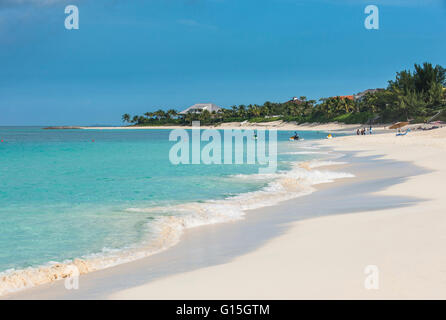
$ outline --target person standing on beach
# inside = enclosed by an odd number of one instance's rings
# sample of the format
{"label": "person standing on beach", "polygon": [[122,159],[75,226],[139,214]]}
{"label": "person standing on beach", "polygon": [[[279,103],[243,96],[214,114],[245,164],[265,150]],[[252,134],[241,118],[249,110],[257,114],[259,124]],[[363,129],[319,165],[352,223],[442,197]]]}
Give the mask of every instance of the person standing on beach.
{"label": "person standing on beach", "polygon": [[359,127],[356,132],[357,135],[360,135],[360,132]]}

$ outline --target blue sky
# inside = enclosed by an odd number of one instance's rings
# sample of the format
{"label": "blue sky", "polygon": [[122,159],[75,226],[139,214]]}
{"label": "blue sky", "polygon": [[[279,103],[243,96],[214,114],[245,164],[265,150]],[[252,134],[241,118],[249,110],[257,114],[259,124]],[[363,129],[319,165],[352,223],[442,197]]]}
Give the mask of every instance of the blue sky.
{"label": "blue sky", "polygon": [[[352,94],[372,87],[384,87],[397,71],[412,67],[413,63],[428,61],[446,66],[446,0],[305,0],[93,0],[0,0],[0,125],[65,125],[119,124],[122,113],[139,114],[161,108],[182,109],[197,102],[212,102],[225,107],[240,104],[286,101],[293,96],[305,96],[316,99],[328,96]],[[370,3],[380,8],[380,30],[364,29],[364,8]],[[64,8],[68,4],[76,4],[80,12],[80,30],[66,30]]]}

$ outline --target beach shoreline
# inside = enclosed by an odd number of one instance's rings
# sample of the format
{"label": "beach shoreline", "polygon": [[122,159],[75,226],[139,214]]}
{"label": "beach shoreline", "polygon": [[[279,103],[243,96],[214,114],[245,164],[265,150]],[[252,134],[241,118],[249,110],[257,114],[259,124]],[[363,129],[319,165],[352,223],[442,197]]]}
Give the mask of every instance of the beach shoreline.
{"label": "beach shoreline", "polygon": [[[355,150],[362,157],[370,157],[396,164],[395,168],[406,162],[413,163],[426,171],[401,176],[400,180],[372,194],[381,197],[408,197],[416,201],[402,201],[405,205],[397,206],[388,205],[378,210],[365,209],[332,216],[315,218],[294,222],[284,234],[268,242],[260,248],[228,263],[169,277],[119,292],[108,297],[115,299],[173,299],[177,298],[202,299],[402,299],[446,299],[446,274],[444,267],[446,260],[443,253],[446,242],[445,232],[446,228],[445,202],[441,186],[446,178],[444,159],[446,142],[446,129],[439,129],[429,132],[419,132],[401,139],[393,134],[362,137],[347,137],[321,142],[324,146],[331,146],[338,152]],[[379,283],[377,288],[369,289],[365,287],[368,265],[379,271]]]}
{"label": "beach shoreline", "polygon": [[[80,280],[80,290],[67,291],[64,287],[64,279],[40,285],[4,295],[0,299],[106,299],[109,294],[107,288],[104,292],[104,282],[112,286],[111,292],[115,291],[117,287],[125,286],[134,281],[138,283],[148,275],[153,281],[167,275],[179,273],[190,268],[195,269],[231,260],[238,255],[248,252],[266,242],[271,237],[276,236],[283,231],[279,221],[273,219],[274,227],[269,223],[259,225],[258,221],[272,216],[270,210],[274,211],[275,205],[255,209],[247,210],[245,219],[201,226],[185,230],[179,242],[163,251],[154,255],[81,275]],[[350,177],[316,185],[313,194],[351,179]],[[323,168],[324,170],[341,169],[343,165],[341,161],[339,164],[334,163]],[[191,254],[195,255],[199,254],[198,264],[191,263],[186,257]],[[245,240],[250,239],[241,246],[232,239],[227,238],[231,236]],[[215,256],[210,255],[205,257],[200,254],[209,251],[216,252]],[[153,276],[146,273],[147,268],[154,272]],[[253,222],[259,230],[252,232]],[[246,233],[240,233],[240,228],[246,229]],[[300,198],[305,198],[309,195],[302,194]],[[285,200],[280,203],[294,200]],[[261,209],[268,208],[265,212]],[[127,276],[131,276],[131,282]],[[125,280],[125,284],[119,283]]]}
{"label": "beach shoreline", "polygon": [[[394,123],[358,124],[347,124],[339,122],[317,123],[305,123],[287,122],[280,120],[275,121],[250,123],[246,121],[240,122],[233,122],[221,123],[214,125],[200,125],[199,129],[228,130],[266,130],[289,131],[302,131],[325,132],[333,134],[347,134],[354,135],[364,129],[367,136],[371,127],[374,134],[381,133],[394,133],[397,129],[390,129]],[[174,130],[179,129],[188,130],[192,129],[192,126],[182,125],[164,125],[158,126],[154,125],[146,126],[131,125],[127,126],[68,126],[48,127],[43,129],[54,129],[58,130],[65,129],[94,130],[104,131],[113,130]],[[403,131],[408,129],[418,131],[422,129],[437,127],[443,128],[443,125],[414,123],[404,125]]]}
{"label": "beach shoreline", "polygon": [[[441,267],[446,262],[441,253],[446,241],[443,235],[446,227],[446,220],[441,213],[444,203],[441,197],[441,187],[438,183],[446,179],[441,158],[444,154],[446,133],[444,128],[427,132],[419,132],[403,137],[397,137],[393,134],[342,137],[318,142],[321,146],[332,148],[337,152],[359,152],[359,159],[371,158],[370,163],[386,161],[390,167],[403,167],[406,161],[426,170],[420,173],[411,168],[388,181],[392,170],[382,173],[384,167],[377,166],[363,180],[370,179],[380,173],[387,182],[380,190],[366,190],[376,196],[385,197],[407,197],[398,207],[384,201],[378,210],[366,205],[356,211],[340,207],[333,215],[287,222],[286,227],[282,225],[279,232],[251,249],[214,263],[175,270],[144,281],[148,266],[144,261],[134,262],[81,276],[81,283],[88,287],[84,292],[68,292],[57,282],[6,296],[11,299],[66,298],[153,299],[296,299],[319,298],[325,299],[426,298],[440,299],[445,297],[446,287],[444,272]],[[364,267],[371,264],[378,266],[382,273],[381,278],[383,283],[379,290],[364,290]],[[264,209],[256,209],[257,213],[285,211],[297,203],[301,204],[311,195]],[[106,287],[100,280],[122,278],[128,285]],[[171,257],[187,247],[187,241],[167,251],[167,257]],[[342,182],[336,182],[320,188],[339,191]],[[280,274],[270,274],[268,270],[281,270]],[[316,197],[325,195],[319,191],[311,194]],[[429,186],[421,190],[417,187],[420,183]],[[410,238],[417,233],[418,239]]]}
{"label": "beach shoreline", "polygon": [[[356,124],[348,124],[332,122],[330,123],[307,123],[299,124],[292,122],[286,122],[279,120],[280,121],[275,121],[259,123],[239,122],[233,122],[223,123],[216,125],[201,125],[200,129],[217,129],[221,130],[228,129],[261,130],[271,130],[273,129],[287,131],[317,131],[338,132],[342,133],[347,132],[351,133],[359,129],[368,127],[368,125]],[[76,129],[89,130],[149,130],[164,129],[168,130],[177,129],[191,129],[191,126],[169,125],[161,126],[112,126],[108,127],[92,126],[82,126],[76,127]],[[387,131],[388,124],[378,124],[373,126],[375,130]],[[62,129],[65,127],[55,127],[55,129]],[[73,127],[66,127],[66,129],[73,129]]]}
{"label": "beach shoreline", "polygon": [[[281,186],[281,182],[270,181],[267,186],[271,189],[266,188],[233,197],[220,201],[211,201],[202,205],[191,203],[180,206],[180,211],[195,209],[197,217],[170,216],[165,219],[168,225],[161,225],[160,238],[151,239],[154,243],[141,243],[132,248],[120,250],[117,254],[79,257],[59,262],[53,262],[31,268],[16,270],[11,270],[0,274],[0,294],[8,295],[35,287],[39,287],[69,277],[71,267],[77,267],[82,275],[88,274],[133,261],[156,254],[173,246],[178,242],[183,229],[193,228],[198,225],[236,221],[242,219],[248,209],[271,205],[281,201],[311,193],[313,181],[308,187],[299,186],[292,182],[286,176],[293,171],[279,171],[274,175],[278,181],[285,178],[284,185],[286,190],[280,191],[274,184]],[[315,177],[317,181],[323,179],[335,179],[341,176],[337,174],[333,177]],[[207,212],[208,216],[203,223],[199,217]],[[222,215],[222,207],[232,212]],[[242,175],[236,179],[246,179],[251,175]],[[305,167],[301,169],[296,166],[298,171],[294,173],[299,175],[299,170],[306,171]],[[303,153],[314,153],[314,151],[303,151]],[[175,210],[173,206],[164,209]],[[167,233],[168,239],[163,238]],[[186,221],[191,217],[193,221]],[[130,208],[136,211],[137,208]],[[268,176],[268,181],[272,178]],[[253,179],[256,179],[254,174]]]}

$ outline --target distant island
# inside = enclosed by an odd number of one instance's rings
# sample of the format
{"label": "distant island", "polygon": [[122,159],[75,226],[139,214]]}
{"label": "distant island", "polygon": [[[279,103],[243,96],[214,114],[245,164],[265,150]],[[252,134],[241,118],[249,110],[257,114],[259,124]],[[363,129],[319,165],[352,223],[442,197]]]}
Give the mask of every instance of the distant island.
{"label": "distant island", "polygon": [[174,109],[160,110],[139,115],[123,114],[122,121],[134,126],[185,125],[190,125],[192,121],[199,121],[204,125],[215,125],[228,122],[248,122],[255,123],[281,120],[285,122],[308,123],[317,123],[340,122],[348,124],[381,123],[386,123],[398,121],[409,121],[413,123],[421,123],[436,120],[446,120],[446,69],[438,65],[434,66],[427,62],[422,65],[414,64],[414,71],[404,70],[396,73],[395,79],[388,82],[387,88],[377,89],[369,89],[354,95],[339,96],[322,98],[318,102],[314,100],[307,100],[306,96],[295,97],[286,102],[280,103],[266,102],[262,105],[253,104],[233,106],[229,109],[222,108],[210,103],[197,104],[181,112]]}

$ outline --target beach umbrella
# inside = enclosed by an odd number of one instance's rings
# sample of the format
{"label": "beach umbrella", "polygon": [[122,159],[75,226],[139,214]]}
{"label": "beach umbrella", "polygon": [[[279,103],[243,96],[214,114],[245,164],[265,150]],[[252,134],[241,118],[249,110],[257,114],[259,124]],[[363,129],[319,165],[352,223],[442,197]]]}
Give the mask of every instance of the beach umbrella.
{"label": "beach umbrella", "polygon": [[409,122],[398,122],[389,127],[389,129],[396,129],[401,128],[409,124]]}

